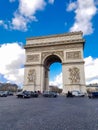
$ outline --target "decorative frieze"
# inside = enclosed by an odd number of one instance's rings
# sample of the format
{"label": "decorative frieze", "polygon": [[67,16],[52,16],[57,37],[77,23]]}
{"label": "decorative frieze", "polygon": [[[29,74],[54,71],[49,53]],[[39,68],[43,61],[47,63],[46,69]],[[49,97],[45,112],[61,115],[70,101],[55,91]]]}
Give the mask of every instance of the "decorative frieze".
{"label": "decorative frieze", "polygon": [[73,84],[79,84],[80,82],[80,70],[76,67],[72,67],[74,68],[69,68],[69,75],[70,83]]}
{"label": "decorative frieze", "polygon": [[37,54],[33,54],[35,55],[27,55],[26,63],[27,62],[38,62],[39,60],[39,55]]}
{"label": "decorative frieze", "polygon": [[77,59],[81,59],[81,52],[79,51],[73,51],[71,52],[66,52],[66,58],[67,60],[71,60],[72,58],[72,60]]}
{"label": "decorative frieze", "polygon": [[41,47],[31,47],[26,49],[27,54],[28,53],[37,52],[41,52],[49,50],[53,51],[51,50],[62,50],[76,48],[77,49],[83,46],[82,45],[80,42],[80,44],[78,43],[79,44],[76,44],[72,45],[74,44],[70,45],[65,45],[67,44],[62,45],[52,46],[53,45]]}

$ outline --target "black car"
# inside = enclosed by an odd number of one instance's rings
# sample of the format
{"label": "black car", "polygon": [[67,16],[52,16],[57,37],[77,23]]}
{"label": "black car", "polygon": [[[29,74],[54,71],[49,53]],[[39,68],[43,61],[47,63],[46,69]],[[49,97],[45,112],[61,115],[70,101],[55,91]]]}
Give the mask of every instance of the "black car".
{"label": "black car", "polygon": [[30,96],[33,97],[38,97],[39,96],[38,92],[34,91],[35,92],[31,91],[30,92]]}
{"label": "black car", "polygon": [[89,98],[98,98],[98,92],[90,92],[88,95]]}
{"label": "black car", "polygon": [[19,92],[16,96],[19,98],[30,98],[31,96],[30,92],[26,91],[21,91],[23,92]]}
{"label": "black car", "polygon": [[71,93],[73,92],[68,91],[68,94],[67,92],[66,97],[73,97],[75,96]]}
{"label": "black car", "polygon": [[44,97],[57,97],[57,93],[56,92],[48,91],[44,91],[43,94]]}

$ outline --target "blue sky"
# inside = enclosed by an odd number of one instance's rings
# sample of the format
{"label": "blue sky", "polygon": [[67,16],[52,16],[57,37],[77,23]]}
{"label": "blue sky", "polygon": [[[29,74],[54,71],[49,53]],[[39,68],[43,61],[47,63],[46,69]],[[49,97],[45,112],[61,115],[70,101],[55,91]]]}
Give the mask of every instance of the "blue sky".
{"label": "blue sky", "polygon": [[[80,0],[0,0],[0,45],[1,43],[0,50],[0,82],[5,82],[18,83],[16,84],[21,85],[23,84],[24,74],[24,68],[23,66],[25,62],[25,52],[22,46],[26,44],[26,38],[34,36],[39,36],[57,34],[65,33],[73,31],[83,31],[83,37],[84,37],[86,41],[84,49],[85,70],[86,82],[87,84],[92,83],[98,83],[98,51],[98,1],[96,0],[84,0],[86,1]],[[50,77],[51,83],[55,83],[55,84],[60,86],[62,74],[61,73],[61,65],[60,65],[55,64],[56,67],[51,66],[52,70],[51,79]],[[55,71],[55,77],[52,76]],[[53,68],[57,68],[56,70]],[[60,79],[59,81],[57,80]]]}

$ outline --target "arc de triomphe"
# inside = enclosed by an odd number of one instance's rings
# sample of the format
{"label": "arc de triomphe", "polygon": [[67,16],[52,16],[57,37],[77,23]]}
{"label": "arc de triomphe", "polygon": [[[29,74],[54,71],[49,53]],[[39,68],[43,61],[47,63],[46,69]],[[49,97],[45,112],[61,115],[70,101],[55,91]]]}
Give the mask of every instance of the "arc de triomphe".
{"label": "arc de triomphe", "polygon": [[24,74],[24,86],[23,90],[29,90],[36,91],[38,90],[42,92],[42,91],[50,89],[49,88],[49,68],[52,63],[56,62],[60,62],[62,65],[62,72],[63,88],[63,92],[65,93],[68,91],[75,90],[79,90],[83,92],[86,92],[85,81],[84,67],[83,50],[85,41],[82,36],[83,35],[81,31],[77,32],[65,33],[63,34],[53,35],[29,38],[27,38],[26,43],[26,45],[24,46],[26,54],[26,58]]}

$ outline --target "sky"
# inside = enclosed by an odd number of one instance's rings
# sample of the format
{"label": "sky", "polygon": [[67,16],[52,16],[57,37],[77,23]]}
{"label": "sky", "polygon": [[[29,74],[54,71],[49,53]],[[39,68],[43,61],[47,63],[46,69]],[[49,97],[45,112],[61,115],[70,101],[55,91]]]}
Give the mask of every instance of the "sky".
{"label": "sky", "polygon": [[[97,83],[98,83],[98,0],[45,0],[0,0],[0,82],[7,82],[14,83],[20,86],[23,86],[24,77],[24,73],[25,55],[24,45],[26,45],[26,38],[38,36],[43,36],[48,35],[59,34],[77,31],[82,31],[83,33],[83,38],[85,39],[84,54],[85,68],[85,72],[86,84]],[[62,81],[62,68],[61,66],[58,62],[57,64],[53,64],[50,69],[50,84],[53,84],[58,86],[61,87]]]}

